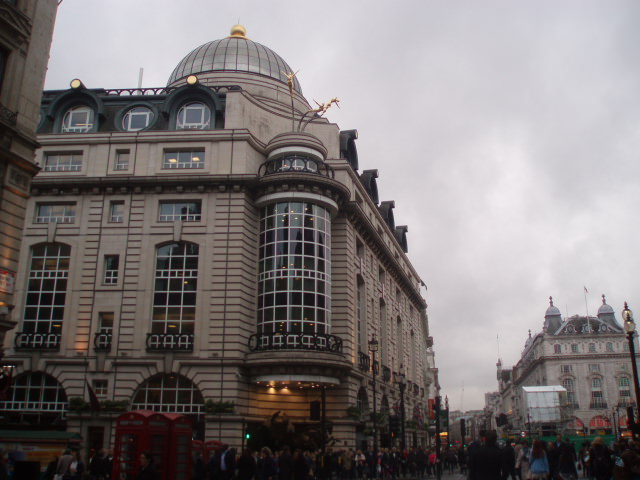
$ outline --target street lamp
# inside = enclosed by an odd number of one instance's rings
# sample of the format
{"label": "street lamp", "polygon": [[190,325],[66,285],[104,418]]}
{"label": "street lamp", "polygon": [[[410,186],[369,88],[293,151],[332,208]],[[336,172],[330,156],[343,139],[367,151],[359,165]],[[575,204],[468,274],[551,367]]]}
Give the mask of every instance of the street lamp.
{"label": "street lamp", "polygon": [[377,462],[377,415],[376,392],[376,353],[378,350],[379,344],[374,333],[368,343],[369,351],[372,356],[372,363],[371,368],[372,368],[373,402],[373,443],[374,455]]}
{"label": "street lamp", "polygon": [[628,307],[627,302],[625,302],[622,314],[624,325],[624,330],[627,335],[627,337],[629,344],[629,351],[631,356],[631,360],[636,400],[636,407],[639,408],[640,396],[640,387],[638,379],[638,372],[635,351],[635,347],[633,339],[636,328],[632,312]]}
{"label": "street lamp", "polygon": [[403,453],[405,449],[405,412],[404,395],[406,387],[406,377],[403,366],[401,363],[398,378],[398,383],[400,391],[400,411],[401,419],[400,417],[401,425],[401,449]]}

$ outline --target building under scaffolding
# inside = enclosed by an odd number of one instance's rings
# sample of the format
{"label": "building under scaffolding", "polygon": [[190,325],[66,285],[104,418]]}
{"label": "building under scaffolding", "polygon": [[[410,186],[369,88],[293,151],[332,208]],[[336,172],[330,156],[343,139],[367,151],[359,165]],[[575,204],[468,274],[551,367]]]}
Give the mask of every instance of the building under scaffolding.
{"label": "building under scaffolding", "polygon": [[573,418],[573,412],[567,398],[567,391],[564,387],[557,385],[551,385],[549,386],[532,386],[522,387],[524,396],[524,405],[530,430],[543,435],[563,432],[567,423]]}

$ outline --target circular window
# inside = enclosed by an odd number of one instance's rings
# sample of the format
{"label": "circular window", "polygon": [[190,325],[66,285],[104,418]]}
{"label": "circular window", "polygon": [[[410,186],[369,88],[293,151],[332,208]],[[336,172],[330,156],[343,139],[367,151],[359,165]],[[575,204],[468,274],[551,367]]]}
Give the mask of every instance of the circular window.
{"label": "circular window", "polygon": [[152,122],[154,118],[153,112],[148,107],[136,107],[129,110],[124,116],[122,126],[125,131],[138,131],[147,128]]}

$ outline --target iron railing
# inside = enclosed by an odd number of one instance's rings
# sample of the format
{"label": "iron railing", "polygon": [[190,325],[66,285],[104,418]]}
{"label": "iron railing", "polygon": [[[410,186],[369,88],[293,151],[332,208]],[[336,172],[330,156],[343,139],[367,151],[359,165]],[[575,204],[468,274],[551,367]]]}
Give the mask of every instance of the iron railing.
{"label": "iron railing", "polygon": [[321,351],[335,353],[342,353],[343,349],[343,343],[341,338],[335,335],[325,334],[284,333],[283,333],[275,333],[271,334],[256,334],[249,336],[249,350],[254,351],[301,350],[306,350]]}
{"label": "iron railing", "polygon": [[13,342],[16,349],[31,349],[36,350],[40,349],[45,350],[59,350],[61,338],[61,334],[57,333],[41,333],[17,332]]}
{"label": "iron railing", "polygon": [[94,339],[94,346],[96,351],[104,351],[108,352],[111,350],[112,340],[112,333],[108,331],[100,331],[95,334]]}
{"label": "iron railing", "polygon": [[282,173],[304,173],[324,176],[330,178],[335,178],[335,172],[333,168],[323,162],[305,156],[291,155],[293,156],[280,157],[269,160],[263,163],[260,167],[258,173],[259,178],[270,175]]}
{"label": "iron railing", "polygon": [[147,351],[193,351],[194,341],[194,334],[179,333],[175,334],[167,333],[147,333],[146,345]]}

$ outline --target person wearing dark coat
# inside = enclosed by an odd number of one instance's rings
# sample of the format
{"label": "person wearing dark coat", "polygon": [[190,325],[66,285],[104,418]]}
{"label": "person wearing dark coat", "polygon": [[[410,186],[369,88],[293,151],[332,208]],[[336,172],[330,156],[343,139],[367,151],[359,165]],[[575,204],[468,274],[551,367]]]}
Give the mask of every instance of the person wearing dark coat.
{"label": "person wearing dark coat", "polygon": [[558,474],[559,461],[561,452],[560,447],[563,445],[556,442],[549,442],[547,445],[547,459],[549,464],[549,468],[550,478],[555,479]]}
{"label": "person wearing dark coat", "polygon": [[505,446],[501,450],[501,462],[502,480],[505,480],[510,477],[514,480],[516,480],[515,465],[515,451],[512,445],[508,441]]}
{"label": "person wearing dark coat", "polygon": [[501,454],[500,450],[496,444],[497,436],[495,431],[488,431],[484,433],[483,444],[477,448],[470,454],[469,461],[469,480],[501,480]]}
{"label": "person wearing dark coat", "polygon": [[255,459],[250,449],[246,448],[243,452],[239,458],[236,465],[238,473],[236,478],[239,480],[255,480],[257,473],[257,464]]}
{"label": "person wearing dark coat", "polygon": [[261,451],[262,458],[260,466],[260,480],[276,480],[277,476],[277,468],[276,463],[271,451],[268,447],[263,447]]}
{"label": "person wearing dark coat", "polygon": [[293,470],[293,458],[291,454],[288,446],[284,446],[278,457],[277,466],[278,464],[278,480],[292,480]]}
{"label": "person wearing dark coat", "polygon": [[301,449],[295,449],[293,456],[293,480],[309,480],[309,466],[305,457]]}
{"label": "person wearing dark coat", "polygon": [[146,451],[141,453],[140,457],[140,461],[141,467],[136,480],[158,480],[159,477],[153,465],[151,452]]}
{"label": "person wearing dark coat", "polygon": [[578,478],[578,473],[576,467],[577,457],[575,449],[571,443],[565,442],[561,444],[559,450],[559,455],[557,472],[565,478]]}

